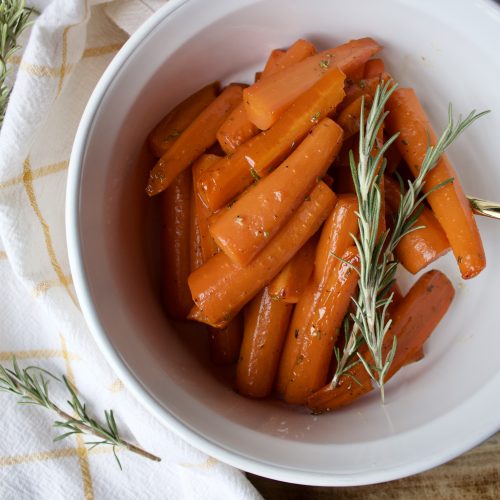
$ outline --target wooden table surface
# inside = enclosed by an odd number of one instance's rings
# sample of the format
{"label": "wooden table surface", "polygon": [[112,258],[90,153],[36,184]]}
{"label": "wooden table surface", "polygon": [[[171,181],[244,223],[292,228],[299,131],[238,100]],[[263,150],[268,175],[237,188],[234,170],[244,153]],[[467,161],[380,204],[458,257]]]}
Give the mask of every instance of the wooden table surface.
{"label": "wooden table surface", "polygon": [[477,499],[500,499],[500,432],[481,445],[452,461],[429,471],[403,479],[376,485],[357,487],[344,487],[338,488],[303,486],[280,482],[249,474],[246,475],[266,500],[300,500],[339,499],[388,500],[393,499],[416,500],[430,499],[434,500]]}

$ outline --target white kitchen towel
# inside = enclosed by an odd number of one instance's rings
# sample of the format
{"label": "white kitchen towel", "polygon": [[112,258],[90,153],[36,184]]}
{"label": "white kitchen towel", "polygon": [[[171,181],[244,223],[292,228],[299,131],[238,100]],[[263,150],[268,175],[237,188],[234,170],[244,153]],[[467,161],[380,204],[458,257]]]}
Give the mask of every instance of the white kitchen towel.
{"label": "white kitchen towel", "polygon": [[[5,367],[14,353],[22,365],[36,364],[58,374],[65,374],[78,388],[82,399],[88,401],[92,412],[101,416],[104,409],[113,408],[123,434],[163,458],[159,464],[127,452],[119,453],[124,471],[119,470],[109,449],[100,446],[88,452],[80,435],[56,443],[52,442],[57,433],[51,426],[54,416],[42,408],[19,406],[15,397],[0,392],[0,495],[1,499],[154,498],[182,499],[259,498],[258,494],[241,472],[196,450],[158,423],[135,401],[110,369],[96,347],[80,312],[69,269],[64,228],[64,203],[68,161],[78,122],[91,92],[105,68],[133,30],[163,2],[156,0],[128,0],[106,4],[101,0],[39,0],[32,3],[40,13],[26,41],[23,54],[10,60],[16,79],[4,124],[0,133],[0,361]],[[54,382],[51,389],[56,399],[64,404],[64,390]]]}

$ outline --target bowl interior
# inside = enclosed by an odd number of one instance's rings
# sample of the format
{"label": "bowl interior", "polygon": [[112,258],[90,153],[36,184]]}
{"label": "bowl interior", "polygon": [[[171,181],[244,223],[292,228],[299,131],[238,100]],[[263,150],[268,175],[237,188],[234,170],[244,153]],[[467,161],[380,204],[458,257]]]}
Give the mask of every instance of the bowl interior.
{"label": "bowl interior", "polygon": [[[300,37],[308,38],[323,49],[352,38],[372,36],[386,46],[382,54],[390,71],[402,86],[414,86],[437,130],[445,125],[448,102],[454,103],[456,112],[468,113],[472,109],[492,109],[492,113],[471,127],[449,152],[468,194],[499,200],[498,138],[500,134],[500,99],[497,86],[500,63],[493,50],[500,42],[498,14],[489,2],[453,3],[454,20],[445,14],[451,0],[432,6],[432,12],[417,1],[322,0],[218,1],[173,2],[170,15],[158,16],[152,30],[126,50],[120,69],[115,65],[109,85],[102,87],[98,108],[93,111],[82,160],[76,204],[81,263],[86,282],[80,285],[97,338],[104,335],[114,349],[104,348],[126,381],[134,379],[142,386],[145,396],[167,423],[215,455],[258,473],[300,482],[332,484],[369,482],[401,476],[445,460],[494,431],[499,419],[484,414],[483,392],[498,386],[499,367],[495,353],[500,346],[496,325],[499,315],[495,284],[500,271],[500,232],[494,221],[479,220],[488,260],[488,269],[474,281],[463,282],[450,255],[436,266],[445,271],[456,287],[456,298],[448,314],[426,345],[426,359],[404,369],[388,386],[386,405],[382,407],[376,393],[335,414],[316,417],[299,408],[291,408],[273,401],[253,401],[238,396],[210,367],[206,357],[206,337],[199,328],[169,322],[162,311],[155,263],[154,201],[147,200],[143,191],[151,160],[142,148],[147,133],[172,106],[211,80],[250,82],[272,48],[287,46]],[[414,279],[401,272],[404,287]],[[493,403],[499,406],[498,389]],[[468,30],[460,29],[466,19]]]}

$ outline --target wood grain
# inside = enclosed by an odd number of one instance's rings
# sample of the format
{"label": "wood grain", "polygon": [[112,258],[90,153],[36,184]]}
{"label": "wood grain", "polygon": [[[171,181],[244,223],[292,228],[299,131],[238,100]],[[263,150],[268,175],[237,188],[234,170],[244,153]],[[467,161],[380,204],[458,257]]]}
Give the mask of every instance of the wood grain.
{"label": "wood grain", "polygon": [[429,471],[403,479],[382,484],[358,487],[343,487],[339,488],[303,486],[279,482],[249,474],[246,475],[266,500],[308,500],[339,499],[388,500],[397,499],[412,500],[437,499],[442,500],[469,499],[500,499],[500,431],[481,445],[450,462]]}

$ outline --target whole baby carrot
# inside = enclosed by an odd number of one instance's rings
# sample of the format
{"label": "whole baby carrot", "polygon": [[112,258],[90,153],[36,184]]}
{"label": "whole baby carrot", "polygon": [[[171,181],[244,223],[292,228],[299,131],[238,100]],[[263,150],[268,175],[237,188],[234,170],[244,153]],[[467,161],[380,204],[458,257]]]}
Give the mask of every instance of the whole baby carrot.
{"label": "whole baby carrot", "polygon": [[269,293],[274,300],[289,303],[297,303],[306,287],[314,268],[314,262],[317,243],[317,237],[312,237],[295,255],[272,281],[269,286]]}
{"label": "whole baby carrot", "polygon": [[337,339],[344,318],[352,301],[357,286],[359,275],[351,266],[359,267],[359,259],[357,249],[353,246],[348,248],[341,256],[343,261],[338,260],[336,264],[328,275],[324,276],[324,286],[320,288],[315,288],[314,293],[318,296],[312,309],[306,310],[298,305],[293,316],[287,339],[295,343],[296,339],[303,337],[291,370],[288,374],[284,374],[280,367],[280,378],[286,376],[288,380],[281,396],[286,402],[296,404],[304,404],[309,396],[325,384],[331,359],[333,354],[333,347]]}
{"label": "whole baby carrot", "polygon": [[185,319],[193,305],[187,281],[190,271],[190,212],[192,185],[190,170],[186,170],[179,175],[161,197],[162,233],[162,283],[165,307],[169,316],[176,319]]}
{"label": "whole baby carrot", "polygon": [[326,73],[316,84],[297,99],[269,131],[262,132],[239,147],[233,155],[225,157],[210,168],[202,175],[197,186],[198,192],[206,205],[213,210],[217,210],[230,201],[254,181],[264,176],[274,167],[286,158],[314,126],[332,111],[345,95],[343,89],[345,76],[340,70],[335,69]]}
{"label": "whole baby carrot", "polygon": [[179,104],[166,115],[156,126],[148,136],[148,142],[151,152],[158,158],[165,154],[179,136],[206,107],[216,98],[219,86],[219,82],[215,82],[204,87]]}
{"label": "whole baby carrot", "polygon": [[248,266],[240,267],[232,263],[224,253],[217,254],[190,275],[188,281],[192,296],[196,305],[190,313],[189,318],[218,327],[224,326],[273,278],[318,229],[332,209],[336,200],[334,193],[323,182],[319,182],[310,195],[310,201],[305,201],[265,249]]}
{"label": "whole baby carrot", "polygon": [[257,398],[262,398],[267,396],[271,393],[277,368],[293,305],[288,303],[274,300],[269,291],[269,287],[265,287],[246,307],[244,315],[244,335],[236,372],[236,388],[238,392],[246,396]]}
{"label": "whole baby carrot", "polygon": [[[426,193],[430,191],[449,179],[453,181],[430,193],[427,199],[436,217],[443,229],[448,239],[458,264],[462,277],[468,279],[474,277],[483,270],[486,264],[485,255],[481,239],[470,205],[454,169],[447,157],[443,155],[436,166],[426,176],[423,188]],[[432,145],[436,145],[436,136],[428,119],[413,89],[405,88],[399,88],[391,96],[387,104],[389,114],[386,120],[388,130],[391,134],[399,132],[399,136],[396,142],[399,150],[414,176],[418,174],[425,156],[429,140]]]}
{"label": "whole baby carrot", "polygon": [[283,396],[290,380],[292,372],[297,362],[303,344],[306,340],[306,335],[299,335],[301,325],[306,324],[320,307],[318,304],[327,279],[338,264],[339,259],[354,242],[352,235],[356,235],[358,230],[358,218],[356,214],[358,206],[356,195],[340,195],[333,210],[325,221],[316,250],[314,271],[309,282],[295,307],[293,318],[282,354],[277,379],[277,392]]}
{"label": "whole baby carrot", "polygon": [[210,226],[210,232],[217,244],[235,264],[243,266],[249,263],[272,239],[323,176],[341,147],[343,131],[337,124],[327,117],[318,124],[291,155],[276,169],[242,194],[240,198]]}
{"label": "whole baby carrot", "polygon": [[[419,351],[424,343],[429,337],[448,309],[454,296],[454,288],[446,276],[439,271],[435,270],[423,274],[396,308],[392,316],[392,324],[384,340],[382,351],[384,360],[393,345],[394,336],[397,340],[396,353],[384,381],[386,382]],[[328,384],[308,398],[307,405],[314,413],[320,413],[337,409],[349,404],[373,389],[370,377],[360,362],[348,371],[348,374],[341,376],[335,388]],[[371,362],[371,358],[364,351],[366,361]]]}
{"label": "whole baby carrot", "polygon": [[337,67],[348,76],[358,67],[362,65],[373,55],[381,49],[380,45],[370,38],[362,38],[321,52],[255,83],[244,90],[244,102],[249,118],[259,129],[266,130],[271,127],[292,103],[296,99],[311,87],[329,71]]}
{"label": "whole baby carrot", "polygon": [[216,142],[216,133],[220,126],[232,110],[241,100],[242,87],[237,85],[230,85],[198,115],[180,135],[174,143],[158,161],[151,171],[146,191],[149,196],[157,194],[169,186],[178,174],[184,170],[213,144]]}
{"label": "whole baby carrot", "polygon": [[[249,119],[244,105],[243,100],[231,113],[218,130],[217,134],[217,138],[224,151],[228,154],[233,153],[237,147],[245,142],[257,134],[259,130]],[[291,46],[287,51],[273,50],[259,79],[259,80],[297,63],[316,52],[314,45],[307,41],[300,39]]]}

